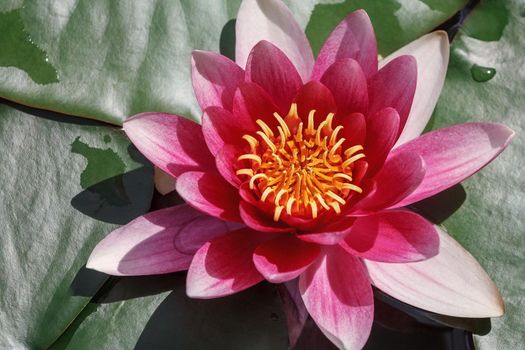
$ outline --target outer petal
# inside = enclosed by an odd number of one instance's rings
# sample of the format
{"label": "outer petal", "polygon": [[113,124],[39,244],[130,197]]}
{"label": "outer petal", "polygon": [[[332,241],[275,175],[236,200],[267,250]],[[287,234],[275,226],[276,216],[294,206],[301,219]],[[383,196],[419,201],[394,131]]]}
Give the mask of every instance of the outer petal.
{"label": "outer petal", "polygon": [[417,60],[417,80],[416,89],[409,116],[402,132],[396,144],[397,146],[419,136],[424,129],[431,116],[440,94],[444,83],[449,59],[449,41],[446,32],[442,31],[438,31],[425,35],[398,50],[387,57],[378,64],[382,67],[397,57],[404,55],[411,55]]}
{"label": "outer petal", "polygon": [[361,349],[365,344],[370,333],[373,319],[373,298],[372,289],[365,270],[360,261],[340,248],[337,247],[329,250],[324,257],[319,259],[317,263],[311,266],[300,276],[299,287],[306,307],[309,313],[324,334],[338,347],[344,349]]}
{"label": "outer petal", "polygon": [[321,82],[329,88],[333,95],[338,108],[337,111],[339,114],[346,115],[350,113],[357,112],[365,113],[368,106],[368,90],[366,77],[357,61],[347,58],[336,62],[328,68],[321,78]]}
{"label": "outer petal", "polygon": [[427,169],[424,177],[419,187],[395,207],[405,206],[433,195],[462,181],[482,168],[498,155],[507,146],[514,134],[512,130],[503,125],[494,123],[466,123],[437,130],[423,135],[418,138],[400,146],[393,151],[393,155],[402,152],[407,152],[420,155],[425,162]]}
{"label": "outer petal", "polygon": [[394,205],[405,198],[419,186],[424,178],[426,166],[422,158],[417,154],[406,152],[402,152],[388,158],[388,159],[376,176],[372,180],[374,184],[373,189],[361,200],[357,204],[352,207],[353,215],[361,211],[370,211],[383,209]]}
{"label": "outer petal", "polygon": [[238,85],[244,81],[244,71],[232,61],[226,57],[216,53],[196,50],[192,52],[192,78],[193,86],[197,100],[202,110],[212,106],[222,107],[231,111],[234,92]]}
{"label": "outer petal", "polygon": [[357,10],[346,17],[333,31],[321,49],[314,67],[312,79],[318,80],[322,76],[328,67],[338,60],[348,58],[355,59],[361,66],[366,76],[370,77],[377,72],[377,49],[375,35],[373,28],[367,13],[363,10]]}
{"label": "outer petal", "polygon": [[380,169],[394,144],[397,137],[400,123],[400,118],[398,112],[392,108],[385,108],[375,113],[368,121],[366,127],[367,136],[365,146],[365,152],[369,166],[368,173],[369,177],[373,175]]}
{"label": "outer petal", "polygon": [[258,271],[269,281],[273,283],[282,283],[293,279],[297,277],[309,266],[316,260],[320,253],[320,249],[317,245],[304,242],[291,235],[280,235],[278,238],[265,242],[258,246],[254,252],[253,261]]}
{"label": "outer petal", "polygon": [[392,107],[398,112],[400,119],[398,137],[404,127],[410,111],[416,87],[417,77],[417,64],[415,58],[411,56],[405,55],[396,58],[391,61],[382,68],[369,81],[369,107],[368,114],[372,115],[381,110],[387,107]]}
{"label": "outer petal", "polygon": [[208,214],[225,220],[236,221],[241,221],[240,218],[238,208],[240,198],[235,188],[230,186],[219,174],[198,172],[186,172],[177,179],[176,186],[176,190],[187,203],[199,210]]}
{"label": "outer petal", "polygon": [[202,170],[216,171],[213,158],[207,148],[202,133],[200,125],[194,122],[179,116],[162,113],[141,113],[125,121],[122,127],[127,135],[140,152],[148,158],[152,163],[171,175],[176,177],[184,172],[192,170]]}
{"label": "outer petal", "polygon": [[144,275],[159,274],[185,270],[189,267],[193,254],[208,240],[227,233],[230,229],[227,223],[199,212],[187,205],[183,204],[149,213],[136,219],[112,232],[97,245],[91,254],[86,266],[89,268],[113,275]]}
{"label": "outer petal", "polygon": [[416,213],[402,210],[383,212],[358,218],[352,226],[349,233],[340,245],[353,255],[375,261],[392,262],[399,263],[424,260],[434,256],[438,253],[439,241],[438,235],[433,225]]}
{"label": "outer petal", "polygon": [[302,84],[301,78],[292,63],[280,49],[267,41],[261,41],[253,47],[247,62],[246,71],[246,77],[247,81],[256,83],[272,96],[275,103],[282,111],[287,111],[294,97]]}
{"label": "outer petal", "polygon": [[375,286],[390,295],[404,302],[423,309],[442,314],[460,317],[469,317],[476,318],[501,316],[504,311],[504,305],[497,288],[483,269],[476,260],[453,239],[447,234],[436,227],[440,236],[440,247],[439,254],[434,257],[424,261],[402,264],[394,264],[366,261],[369,275]]}
{"label": "outer petal", "polygon": [[187,294],[189,297],[206,299],[220,297],[236,293],[250,287],[264,279],[254,266],[252,259],[252,254],[261,241],[258,233],[249,229],[240,229],[206,243],[198,250],[193,259],[189,268],[187,278]]}
{"label": "outer petal", "polygon": [[244,67],[248,59],[249,54],[252,48],[261,40],[267,40],[282,50],[290,59],[295,66],[304,81],[309,79],[312,69],[314,61],[313,54],[307,38],[304,33],[295,20],[289,9],[283,4],[281,0],[244,0],[241,4],[236,23],[236,61],[239,66]]}

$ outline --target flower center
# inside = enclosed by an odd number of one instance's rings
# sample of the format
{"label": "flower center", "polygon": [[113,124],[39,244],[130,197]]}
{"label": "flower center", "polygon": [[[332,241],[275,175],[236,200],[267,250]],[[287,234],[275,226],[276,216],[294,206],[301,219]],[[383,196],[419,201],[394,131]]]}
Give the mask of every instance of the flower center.
{"label": "flower center", "polygon": [[261,129],[254,135],[244,135],[243,139],[249,144],[250,152],[237,157],[239,161],[245,161],[247,167],[237,170],[236,175],[248,176],[250,189],[259,197],[260,201],[274,204],[274,221],[278,221],[284,211],[292,216],[316,218],[320,213],[332,210],[339,214],[352,192],[362,193],[362,189],[353,183],[352,172],[356,161],[364,157],[363,146],[356,145],[343,149],[346,139],[338,136],[344,126],[332,127],[334,114],[330,113],[315,127],[314,122],[315,109],[309,112],[306,128],[297,113],[297,105],[293,103],[287,116],[284,120],[276,111],[273,115],[278,125],[275,132],[260,118],[256,122]]}

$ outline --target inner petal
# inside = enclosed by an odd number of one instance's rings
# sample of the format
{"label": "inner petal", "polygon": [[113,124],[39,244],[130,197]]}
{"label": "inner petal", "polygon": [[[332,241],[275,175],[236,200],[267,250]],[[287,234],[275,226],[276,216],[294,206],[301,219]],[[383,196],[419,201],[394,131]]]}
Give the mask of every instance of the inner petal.
{"label": "inner petal", "polygon": [[243,135],[250,151],[238,157],[239,167],[235,174],[249,181],[249,187],[260,201],[269,204],[273,207],[273,220],[277,222],[283,213],[291,216],[316,219],[321,213],[332,211],[338,214],[353,193],[361,193],[362,189],[354,183],[353,172],[356,161],[365,157],[363,146],[339,136],[344,127],[340,125],[333,125],[334,113],[329,113],[315,126],[315,110],[311,110],[303,122],[297,112],[297,105],[293,102],[288,113],[284,118],[276,112],[273,115],[276,121],[274,130],[260,118],[256,122],[260,129],[254,135]]}

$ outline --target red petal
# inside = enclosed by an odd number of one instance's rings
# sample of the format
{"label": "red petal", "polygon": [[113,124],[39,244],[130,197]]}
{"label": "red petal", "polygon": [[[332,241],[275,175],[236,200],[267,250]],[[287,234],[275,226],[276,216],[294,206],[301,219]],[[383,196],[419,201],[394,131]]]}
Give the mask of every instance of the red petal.
{"label": "red petal", "polygon": [[379,172],[373,179],[374,183],[373,190],[369,193],[352,208],[353,214],[357,211],[370,211],[384,209],[394,205],[405,198],[417,188],[423,180],[426,168],[423,160],[419,155],[407,152],[401,152],[389,157]]}
{"label": "red petal", "polygon": [[278,125],[276,120],[273,115],[274,112],[280,112],[285,113],[289,110],[283,111],[279,111],[279,109],[272,100],[269,94],[258,85],[254,83],[245,83],[240,85],[234,96],[233,115],[241,120],[251,120],[254,126],[257,119],[261,119],[267,123],[271,127]]}
{"label": "red petal", "polygon": [[194,257],[189,268],[187,278],[187,296],[194,298],[201,298],[206,299],[220,297],[236,293],[252,286],[264,279],[254,266],[252,259],[252,255],[256,247],[260,244],[261,240],[260,236],[255,232],[249,229],[240,229],[205,243],[197,252]]}
{"label": "red petal", "polygon": [[392,108],[386,108],[379,111],[367,120],[367,136],[364,150],[369,166],[368,171],[368,175],[371,176],[377,172],[382,166],[397,138],[398,134],[400,120],[397,111]]}
{"label": "red petal", "polygon": [[363,72],[358,62],[352,59],[348,58],[336,62],[328,68],[321,78],[321,82],[329,88],[333,95],[337,105],[337,112],[341,115],[346,115],[350,113],[357,112],[365,113],[368,106],[368,90],[366,77]]}
{"label": "red petal", "polygon": [[265,242],[258,246],[254,253],[253,258],[254,263],[259,272],[269,281],[275,283],[282,283],[298,277],[306,268],[312,264],[319,255],[320,249],[317,245],[304,242],[291,235],[280,235],[278,238]]}
{"label": "red petal", "polygon": [[410,111],[416,87],[417,77],[417,64],[415,58],[411,56],[404,55],[396,58],[391,61],[381,69],[369,81],[369,106],[368,115],[371,116],[383,109],[387,107],[392,107],[398,112],[400,119],[399,130],[396,136],[399,136],[404,127]]}
{"label": "red petal", "polygon": [[224,181],[222,177],[217,174],[198,172],[186,172],[177,179],[176,186],[176,190],[186,202],[197,209],[202,211],[208,214],[225,220],[236,221],[241,221],[238,208],[240,198],[236,189]]}
{"label": "red petal", "polygon": [[280,109],[280,111],[288,111],[292,101],[297,92],[302,85],[302,81],[296,69],[286,55],[279,49],[268,41],[261,41],[254,46],[249,56],[246,68],[246,75],[247,81],[255,82],[263,88],[266,92],[272,96],[275,103]]}
{"label": "red petal", "polygon": [[247,133],[255,130],[255,125],[251,119],[244,114],[234,116],[230,111],[219,107],[210,107],[205,110],[202,119],[202,131],[207,145],[211,153],[215,155],[226,145],[238,145],[244,142],[241,137]]}
{"label": "red petal", "polygon": [[308,115],[311,110],[315,110],[314,119],[314,123],[316,126],[325,119],[328,113],[335,113],[337,109],[334,99],[329,89],[321,83],[315,81],[311,81],[300,88],[294,100],[297,105],[299,116],[305,124],[308,122]]}
{"label": "red petal", "polygon": [[246,225],[255,230],[265,232],[289,232],[294,229],[286,225],[281,222],[275,222],[272,217],[265,213],[261,212],[258,208],[251,204],[245,201],[241,200],[239,209],[241,218]]}

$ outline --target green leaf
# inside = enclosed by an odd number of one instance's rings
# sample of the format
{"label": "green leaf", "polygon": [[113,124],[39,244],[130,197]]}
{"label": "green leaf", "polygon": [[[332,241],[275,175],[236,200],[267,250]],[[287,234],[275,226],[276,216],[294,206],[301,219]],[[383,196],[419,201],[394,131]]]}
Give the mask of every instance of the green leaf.
{"label": "green leaf", "polygon": [[306,31],[315,53],[319,51],[322,45],[335,26],[351,12],[361,8],[366,10],[372,21],[376,35],[379,53],[385,56],[420,36],[429,32],[448,19],[465,6],[468,0],[449,0],[445,1],[433,0],[410,0],[392,1],[346,0],[346,1],[334,4],[318,5],[313,12]]}
{"label": "green leaf", "polygon": [[[525,184],[523,176],[525,147],[522,138],[524,126],[523,107],[525,103],[525,72],[520,61],[525,55],[525,44],[523,40],[523,2],[518,0],[487,0],[481,2],[467,19],[463,28],[453,42],[449,69],[444,89],[434,114],[433,128],[470,121],[486,121],[501,122],[512,128],[517,135],[506,151],[491,164],[463,184],[467,199],[457,212],[444,222],[444,226],[479,260],[499,287],[507,306],[507,313],[501,318],[491,320],[493,328],[488,335],[475,338],[480,350],[521,348],[525,342],[525,322],[522,309],[525,292],[523,282],[525,271],[523,256],[525,238],[523,234],[525,205]],[[477,70],[480,66],[496,70],[494,77],[479,78]]]}
{"label": "green leaf", "polygon": [[119,223],[126,222],[148,210],[152,194],[152,168],[134,148],[121,131],[101,124],[19,106],[0,101],[0,189],[0,225],[2,233],[0,239],[0,348],[10,349],[17,348],[45,349],[61,334],[89,302],[88,298],[77,293],[86,274],[91,276],[92,289],[96,290],[106,281],[106,276],[87,272],[81,269],[95,244]]}
{"label": "green leaf", "polygon": [[[176,113],[199,121],[200,112],[193,94],[190,77],[190,54],[193,49],[209,50],[233,55],[234,20],[241,0],[216,1],[206,0],[183,1],[139,0],[126,2],[81,0],[68,2],[54,0],[28,1],[20,8],[14,7],[21,2],[12,0],[0,6],[0,28],[3,34],[0,40],[0,96],[31,106],[99,120],[119,125],[128,117],[139,112],[154,111]],[[369,1],[353,0],[333,5],[330,0],[288,0],[288,4],[300,24],[304,27],[316,51],[338,21],[352,10],[362,7],[369,11],[378,34],[380,52],[386,54],[435,27],[462,7],[466,0],[401,0]]]}
{"label": "green leaf", "polygon": [[277,349],[287,350],[287,336],[285,320],[275,286],[266,283],[262,283],[243,292],[227,297],[209,300],[198,300],[188,298],[185,293],[185,273],[160,276],[119,278],[96,303],[91,303],[49,350],[116,349],[164,349],[168,348],[185,349]]}

